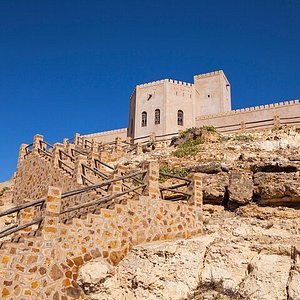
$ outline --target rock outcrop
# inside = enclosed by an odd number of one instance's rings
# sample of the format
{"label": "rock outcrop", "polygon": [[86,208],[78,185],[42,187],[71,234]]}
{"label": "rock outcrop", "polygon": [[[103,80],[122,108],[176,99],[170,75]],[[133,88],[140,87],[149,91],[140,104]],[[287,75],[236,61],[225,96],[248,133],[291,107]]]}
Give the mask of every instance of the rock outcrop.
{"label": "rock outcrop", "polygon": [[[179,299],[257,299],[261,300],[282,299],[300,299],[299,279],[300,275],[300,211],[289,208],[262,208],[253,204],[239,208],[236,213],[225,211],[219,206],[205,205],[205,235],[183,240],[150,243],[133,248],[120,264],[110,271],[104,279],[102,271],[96,284],[94,279],[95,292],[88,293],[88,299]],[[93,262],[89,262],[87,268],[93,267]],[[85,284],[81,279],[80,283],[84,288]]]}

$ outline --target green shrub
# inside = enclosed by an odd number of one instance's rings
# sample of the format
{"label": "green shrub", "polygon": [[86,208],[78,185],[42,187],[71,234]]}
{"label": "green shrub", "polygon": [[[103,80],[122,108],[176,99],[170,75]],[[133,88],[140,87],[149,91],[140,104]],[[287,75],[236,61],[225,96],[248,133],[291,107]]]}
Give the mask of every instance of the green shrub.
{"label": "green shrub", "polygon": [[[184,168],[176,167],[171,168],[168,164],[164,164],[160,166],[160,172],[165,173],[172,174],[181,177],[185,177],[189,174],[188,169]],[[160,182],[163,182],[167,180],[168,178],[168,177],[161,175],[160,178]]]}
{"label": "green shrub", "polygon": [[202,128],[209,132],[215,132],[213,133],[217,132],[216,128],[214,126],[210,125],[206,125],[202,126]]}
{"label": "green shrub", "polygon": [[9,187],[4,187],[0,192],[0,196],[3,196],[4,192],[10,189]]}
{"label": "green shrub", "polygon": [[232,137],[232,141],[233,140],[244,142],[249,142],[253,141],[253,137],[251,135],[239,134],[240,135],[236,135]]}
{"label": "green shrub", "polygon": [[175,151],[173,151],[173,155],[177,157],[183,157],[187,156],[196,155],[199,149],[199,145],[204,143],[202,139],[198,137],[199,138],[194,139],[190,139],[179,145]]}
{"label": "green shrub", "polygon": [[183,138],[187,136],[189,134],[193,132],[196,128],[194,127],[190,128],[189,128],[185,130],[180,133],[179,138]]}

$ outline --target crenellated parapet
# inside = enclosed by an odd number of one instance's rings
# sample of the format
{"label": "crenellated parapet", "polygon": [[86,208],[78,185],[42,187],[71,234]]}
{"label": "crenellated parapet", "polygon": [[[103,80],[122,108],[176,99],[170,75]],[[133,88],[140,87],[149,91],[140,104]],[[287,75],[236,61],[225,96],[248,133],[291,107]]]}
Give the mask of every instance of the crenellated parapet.
{"label": "crenellated parapet", "polygon": [[147,83],[143,84],[137,85],[137,87],[146,87],[153,86],[165,83],[170,83],[180,85],[188,86],[192,87],[194,85],[191,83],[170,79],[162,79],[164,80],[160,80]]}
{"label": "crenellated parapet", "polygon": [[212,119],[213,118],[225,117],[238,114],[255,111],[261,111],[270,110],[283,107],[292,107],[300,104],[300,100],[296,99],[297,100],[292,100],[279,102],[271,104],[262,105],[244,108],[229,111],[221,113],[216,114],[206,115],[196,117],[196,120]]}

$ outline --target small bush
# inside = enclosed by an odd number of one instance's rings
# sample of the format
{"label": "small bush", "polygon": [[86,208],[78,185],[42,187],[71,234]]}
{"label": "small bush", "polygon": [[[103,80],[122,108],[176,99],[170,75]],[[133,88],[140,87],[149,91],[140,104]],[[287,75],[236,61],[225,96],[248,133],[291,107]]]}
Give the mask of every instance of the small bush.
{"label": "small bush", "polygon": [[10,189],[9,187],[4,187],[0,192],[0,196],[3,196],[4,192]]}
{"label": "small bush", "polygon": [[173,152],[173,155],[177,157],[183,157],[187,156],[196,155],[199,149],[199,145],[204,143],[202,139],[198,137],[199,138],[194,139],[190,139],[179,145],[177,149]]}
{"label": "small bush", "polygon": [[249,135],[241,134],[237,135],[236,135],[232,137],[232,141],[233,140],[244,142],[249,142],[253,141],[253,137]]}
{"label": "small bush", "polygon": [[217,132],[216,128],[214,126],[210,125],[204,125],[202,128],[209,132],[213,132],[213,133]]}
{"label": "small bush", "polygon": [[181,132],[179,136],[179,138],[185,138],[186,136],[194,131],[195,131],[196,128],[194,127],[190,128],[189,128],[184,131]]}

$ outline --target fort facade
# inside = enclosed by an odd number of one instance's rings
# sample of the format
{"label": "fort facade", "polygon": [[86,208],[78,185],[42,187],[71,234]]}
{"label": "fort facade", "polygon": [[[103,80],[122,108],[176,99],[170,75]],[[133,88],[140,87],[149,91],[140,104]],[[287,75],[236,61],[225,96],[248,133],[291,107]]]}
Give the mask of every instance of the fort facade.
{"label": "fort facade", "polygon": [[209,125],[215,126],[220,132],[235,132],[240,130],[263,129],[278,125],[283,121],[282,124],[291,124],[300,123],[300,105],[299,100],[295,100],[234,110],[231,109],[231,88],[230,83],[224,72],[222,70],[194,76],[194,83],[190,83],[167,79],[152,82],[144,84],[137,85],[130,97],[129,109],[128,128],[114,130],[85,135],[86,138],[106,143],[114,141],[117,136],[124,140],[128,137],[133,140],[137,140],[150,135],[162,136],[179,132],[188,128]]}

